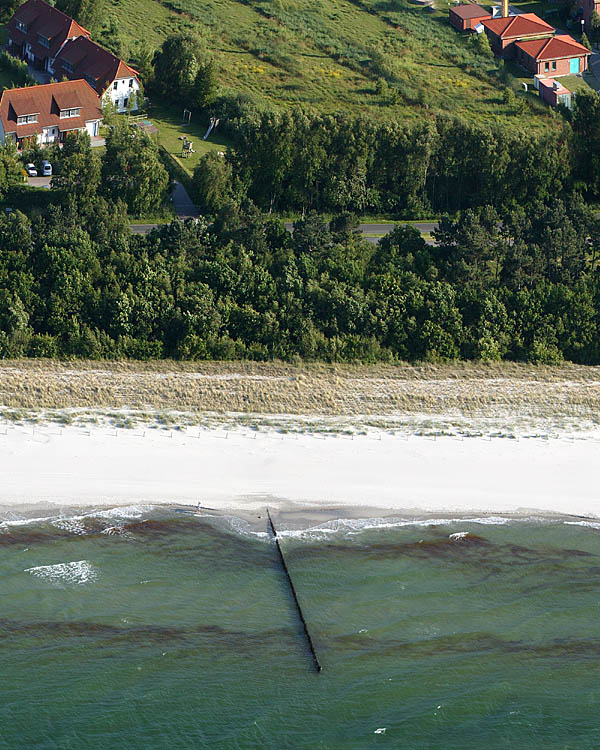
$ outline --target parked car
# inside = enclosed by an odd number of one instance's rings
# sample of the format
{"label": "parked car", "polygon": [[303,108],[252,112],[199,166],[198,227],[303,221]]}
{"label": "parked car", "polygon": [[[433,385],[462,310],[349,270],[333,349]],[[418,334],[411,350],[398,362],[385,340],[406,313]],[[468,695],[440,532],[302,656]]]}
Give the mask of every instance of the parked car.
{"label": "parked car", "polygon": [[27,163],[25,167],[25,169],[29,177],[37,177],[38,175],[37,171],[33,163]]}
{"label": "parked car", "polygon": [[42,175],[45,176],[52,176],[52,167],[51,163],[47,160],[43,160],[41,164],[42,168]]}

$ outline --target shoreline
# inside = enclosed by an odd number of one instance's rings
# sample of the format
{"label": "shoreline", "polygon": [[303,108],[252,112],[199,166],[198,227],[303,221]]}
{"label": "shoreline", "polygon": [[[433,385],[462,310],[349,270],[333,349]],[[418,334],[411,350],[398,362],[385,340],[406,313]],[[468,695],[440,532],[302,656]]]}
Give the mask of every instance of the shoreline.
{"label": "shoreline", "polygon": [[355,435],[282,434],[269,428],[254,433],[240,427],[228,431],[205,429],[190,430],[120,429],[101,425],[71,426],[10,424],[0,436],[0,521],[11,515],[34,514],[41,508],[54,515],[70,510],[135,505],[205,506],[220,515],[233,515],[251,522],[268,507],[286,528],[342,519],[398,517],[412,519],[501,516],[600,519],[600,494],[596,489],[595,465],[600,443],[600,431],[589,432],[587,437],[572,441],[565,436],[513,440],[497,437],[477,437],[406,435],[381,430]]}

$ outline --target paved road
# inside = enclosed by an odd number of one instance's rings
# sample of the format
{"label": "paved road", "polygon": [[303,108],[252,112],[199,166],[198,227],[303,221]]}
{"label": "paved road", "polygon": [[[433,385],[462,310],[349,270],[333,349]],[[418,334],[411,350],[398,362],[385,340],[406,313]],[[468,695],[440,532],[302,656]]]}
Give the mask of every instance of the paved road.
{"label": "paved road", "polygon": [[175,209],[178,216],[183,219],[192,217],[193,218],[198,217],[199,213],[197,208],[192,201],[185,188],[179,181],[174,181],[174,185],[173,189],[172,198]]}
{"label": "paved road", "polygon": [[[369,242],[375,244],[380,240],[382,236],[390,232],[397,225],[390,223],[385,224],[360,224],[359,227],[362,234],[367,236],[364,238]],[[421,222],[410,224],[424,234],[429,234],[435,230],[438,226],[438,222]],[[133,233],[140,234],[147,234],[159,225],[153,224],[134,224],[131,228]],[[197,212],[194,214],[185,213],[179,214],[180,218],[186,218],[190,216],[198,216]],[[292,231],[293,226],[291,222],[286,222],[285,225],[288,231]],[[183,203],[179,205],[189,210],[189,205],[193,205],[190,200],[189,204]],[[427,240],[429,244],[433,244],[431,240]]]}
{"label": "paved road", "polygon": [[37,176],[39,177],[28,177],[28,182],[29,186],[34,187],[49,187],[50,185],[51,177]]}
{"label": "paved road", "polygon": [[594,75],[597,80],[600,81],[600,54],[596,51],[592,51],[589,58],[589,68]]}
{"label": "paved road", "polygon": [[133,234],[142,234],[144,235],[149,233],[160,225],[154,224],[131,224],[131,230]]}
{"label": "paved road", "polygon": [[[404,223],[401,221],[396,222],[380,223],[364,223],[359,225],[359,228],[362,234],[373,235],[384,235],[389,233],[396,225]],[[414,223],[406,224],[414,227],[424,234],[428,234],[435,230],[438,226],[438,222],[420,222],[418,223]],[[293,222],[285,222],[285,225],[289,232],[293,230]]]}

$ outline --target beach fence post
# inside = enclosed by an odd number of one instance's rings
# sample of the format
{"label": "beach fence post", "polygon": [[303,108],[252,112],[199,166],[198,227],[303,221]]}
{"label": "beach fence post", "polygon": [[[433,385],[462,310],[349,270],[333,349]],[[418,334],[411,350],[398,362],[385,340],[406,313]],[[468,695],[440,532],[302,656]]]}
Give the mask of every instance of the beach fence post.
{"label": "beach fence post", "polygon": [[312,656],[314,665],[317,672],[321,672],[322,668],[317,656],[315,648],[311,637],[308,628],[300,603],[281,548],[278,537],[277,532],[275,528],[268,507],[267,514],[268,525],[273,536],[281,564],[283,569],[295,603],[300,620],[303,626],[305,636],[310,652]]}

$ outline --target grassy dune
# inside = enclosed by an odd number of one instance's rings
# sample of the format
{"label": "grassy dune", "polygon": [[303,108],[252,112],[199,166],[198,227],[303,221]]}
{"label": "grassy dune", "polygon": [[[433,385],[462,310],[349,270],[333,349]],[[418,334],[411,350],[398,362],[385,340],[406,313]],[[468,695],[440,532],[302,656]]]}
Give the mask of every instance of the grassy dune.
{"label": "grassy dune", "polygon": [[104,420],[125,428],[152,421],[164,426],[266,425],[295,430],[303,422],[324,431],[341,432],[344,426],[354,429],[367,427],[434,430],[456,434],[463,429],[491,434],[499,430],[507,434],[530,430],[582,432],[600,425],[600,367],[537,367],[507,363],[495,365],[476,364],[375,366],[291,365],[280,363],[212,363],[48,362],[25,360],[1,363],[0,370],[0,412],[3,420],[30,422],[49,420],[72,423]]}
{"label": "grassy dune", "polygon": [[[525,110],[503,103],[502,86],[491,78],[498,68],[495,60],[483,60],[470,45],[467,36],[456,33],[447,21],[447,11],[420,7],[406,0],[162,0],[104,0],[104,15],[115,15],[125,35],[132,58],[141,39],[139,19],[143,19],[143,40],[157,48],[165,37],[177,31],[193,31],[201,35],[218,62],[222,90],[250,94],[258,103],[279,106],[302,105],[321,112],[344,110],[363,113],[376,119],[421,117],[432,110],[467,116],[471,121],[509,123],[514,128],[525,130],[553,127],[554,117],[533,99]],[[376,79],[383,79],[399,93],[396,105],[375,91]]]}

